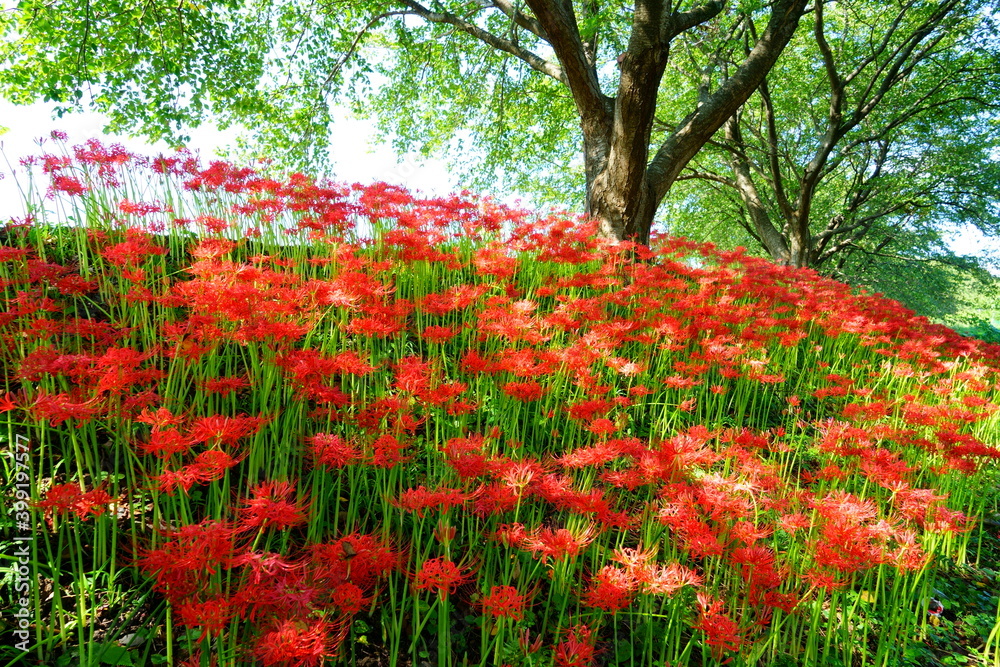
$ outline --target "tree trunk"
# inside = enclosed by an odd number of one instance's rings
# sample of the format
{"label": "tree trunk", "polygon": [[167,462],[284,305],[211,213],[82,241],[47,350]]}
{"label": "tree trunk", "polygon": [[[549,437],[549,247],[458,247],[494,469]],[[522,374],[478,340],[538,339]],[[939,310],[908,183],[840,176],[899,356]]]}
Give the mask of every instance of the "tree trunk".
{"label": "tree trunk", "polygon": [[661,0],[636,0],[628,48],[619,59],[621,73],[616,98],[602,94],[593,48],[587,46],[580,31],[572,0],[525,0],[561,64],[560,78],[569,88],[581,120],[587,188],[586,211],[600,220],[604,237],[648,244],[655,212],[684,166],[753,93],[791,38],[808,0],[774,0],[768,25],[743,63],[717,90],[701,99],[697,108],[681,122],[650,161],[650,144],[659,88],[667,62],[670,43],[678,35],[719,15],[726,3],[721,0],[712,0],[682,13],[675,10],[672,3]]}
{"label": "tree trunk", "polygon": [[611,121],[607,155],[588,192],[588,213],[601,220],[603,235],[616,240],[627,239],[648,244],[650,230],[658,203],[650,189],[646,178],[649,150],[656,107],[658,87],[649,82],[660,82],[667,63],[670,46],[662,42],[660,31],[654,28],[662,19],[641,22],[637,15],[628,49],[620,61],[621,77]]}
{"label": "tree trunk", "polygon": [[734,150],[730,157],[730,164],[734,174],[733,184],[739,195],[747,211],[755,234],[776,263],[788,264],[791,258],[789,247],[781,233],[775,226],[753,180],[749,161],[745,153],[745,146],[740,128],[739,113],[727,120],[726,127],[726,140],[733,145]]}

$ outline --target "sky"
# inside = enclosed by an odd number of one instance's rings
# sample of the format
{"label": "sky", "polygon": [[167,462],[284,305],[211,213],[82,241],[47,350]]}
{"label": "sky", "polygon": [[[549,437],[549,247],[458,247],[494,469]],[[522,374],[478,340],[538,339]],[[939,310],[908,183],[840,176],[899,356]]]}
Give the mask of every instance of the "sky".
{"label": "sky", "polygon": [[[153,155],[170,150],[165,143],[151,144],[143,140],[103,133],[106,119],[98,113],[88,112],[70,114],[53,120],[52,103],[37,103],[26,106],[16,106],[0,99],[0,125],[9,129],[0,138],[0,220],[23,216],[22,200],[15,175],[23,182],[23,174],[11,174],[11,167],[19,171],[19,161],[22,157],[40,154],[39,141],[48,138],[53,130],[65,131],[70,145],[81,144],[92,137],[107,143],[120,143],[133,152]],[[372,123],[354,117],[345,109],[334,110],[333,137],[331,155],[336,180],[365,183],[384,181],[429,195],[443,195],[463,189],[441,161],[396,155],[390,146],[378,143]],[[217,150],[226,146],[235,139],[235,131],[223,132],[212,126],[205,125],[190,131],[191,141],[187,148],[199,153],[205,163],[217,156]],[[970,254],[1000,256],[1000,242],[995,240],[991,243],[976,230],[970,228],[953,236],[952,247],[959,254]]]}

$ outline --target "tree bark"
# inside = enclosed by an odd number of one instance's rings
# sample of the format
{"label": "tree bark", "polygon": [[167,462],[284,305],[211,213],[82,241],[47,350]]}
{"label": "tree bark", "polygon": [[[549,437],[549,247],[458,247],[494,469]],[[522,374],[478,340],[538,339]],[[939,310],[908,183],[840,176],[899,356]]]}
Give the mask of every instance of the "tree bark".
{"label": "tree bark", "polygon": [[666,66],[669,52],[669,43],[662,29],[664,8],[662,2],[640,0],[636,5],[629,45],[619,62],[621,73],[617,96],[615,100],[606,160],[593,182],[589,192],[589,213],[601,220],[603,234],[616,240],[637,238],[643,234],[642,222],[647,220],[651,223],[656,206],[645,178],[656,105],[656,94]]}

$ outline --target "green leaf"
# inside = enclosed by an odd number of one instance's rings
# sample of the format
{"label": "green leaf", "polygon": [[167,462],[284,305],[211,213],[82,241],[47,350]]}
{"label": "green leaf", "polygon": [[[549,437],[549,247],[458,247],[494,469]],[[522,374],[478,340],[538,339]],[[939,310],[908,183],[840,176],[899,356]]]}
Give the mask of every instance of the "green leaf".
{"label": "green leaf", "polygon": [[134,665],[129,649],[115,644],[110,643],[98,645],[97,657],[102,664],[131,666]]}

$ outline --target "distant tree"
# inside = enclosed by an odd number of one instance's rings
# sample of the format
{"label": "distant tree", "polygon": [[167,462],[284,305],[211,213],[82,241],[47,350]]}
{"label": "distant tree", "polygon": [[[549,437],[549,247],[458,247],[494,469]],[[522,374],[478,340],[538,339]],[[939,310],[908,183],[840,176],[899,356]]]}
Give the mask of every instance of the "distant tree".
{"label": "distant tree", "polygon": [[797,266],[809,266],[862,283],[884,267],[927,261],[957,265],[945,242],[948,235],[968,224],[993,237],[1000,233],[1000,137],[997,125],[1000,83],[1000,51],[995,22],[987,2],[959,0],[882,3],[848,0],[815,5],[810,29],[799,32],[748,104],[726,122],[724,129],[679,177],[701,183],[683,193],[699,202],[697,213],[673,209],[678,226],[697,231],[706,212],[739,222],[749,240],[779,262]]}

